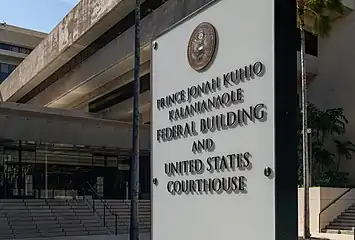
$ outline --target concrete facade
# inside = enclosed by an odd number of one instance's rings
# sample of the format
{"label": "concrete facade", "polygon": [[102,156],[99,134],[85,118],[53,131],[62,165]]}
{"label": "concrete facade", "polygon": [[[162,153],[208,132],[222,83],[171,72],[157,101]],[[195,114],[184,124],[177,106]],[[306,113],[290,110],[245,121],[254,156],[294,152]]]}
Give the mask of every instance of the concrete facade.
{"label": "concrete facade", "polygon": [[14,69],[18,65],[30,54],[30,52],[48,35],[44,33],[5,24],[7,23],[0,23],[0,82],[2,82]]}
{"label": "concrete facade", "polygon": [[126,15],[128,10],[134,8],[134,1],[126,0],[82,0],[72,10],[49,34],[36,48],[28,58],[23,62],[21,66],[12,73],[7,82],[2,85],[2,93],[5,101],[16,101],[25,93],[31,90],[34,86],[39,84],[55,71],[79,52],[90,44],[96,38],[101,35],[117,21]]}
{"label": "concrete facade", "polygon": [[[337,21],[334,25],[330,35],[326,38],[319,40],[318,74],[310,86],[309,93],[309,100],[314,103],[319,107],[324,109],[329,108],[343,108],[345,115],[349,121],[346,132],[346,133],[342,140],[349,140],[355,143],[355,119],[354,104],[355,100],[354,95],[354,80],[355,70],[352,63],[355,61],[355,54],[353,44],[355,34],[355,30],[353,27],[355,23],[355,13],[353,12],[344,18]],[[341,161],[341,170],[350,172],[351,183],[355,183],[355,175],[354,160]]]}

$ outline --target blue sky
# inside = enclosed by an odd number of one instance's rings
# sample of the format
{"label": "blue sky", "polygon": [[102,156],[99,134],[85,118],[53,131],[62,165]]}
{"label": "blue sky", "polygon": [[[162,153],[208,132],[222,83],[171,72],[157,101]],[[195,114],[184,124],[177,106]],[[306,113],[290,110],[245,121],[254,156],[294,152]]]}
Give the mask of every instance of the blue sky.
{"label": "blue sky", "polygon": [[8,24],[17,26],[36,30],[44,32],[50,32],[63,18],[80,0],[0,0],[0,22],[4,21]]}

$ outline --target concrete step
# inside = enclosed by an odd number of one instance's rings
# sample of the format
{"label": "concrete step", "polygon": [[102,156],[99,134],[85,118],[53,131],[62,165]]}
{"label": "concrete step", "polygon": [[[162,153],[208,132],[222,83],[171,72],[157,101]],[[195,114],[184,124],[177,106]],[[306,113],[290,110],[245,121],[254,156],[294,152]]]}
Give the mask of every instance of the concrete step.
{"label": "concrete step", "polygon": [[69,208],[61,208],[57,209],[53,208],[52,209],[51,208],[52,212],[59,213],[63,213],[61,212],[65,213],[69,212],[73,213],[75,211],[73,209]]}
{"label": "concrete step", "polygon": [[13,234],[11,233],[0,232],[0,239],[13,239]]}
{"label": "concrete step", "polygon": [[60,223],[60,226],[63,228],[82,228],[83,225],[79,222],[75,223]]}
{"label": "concrete step", "polygon": [[352,223],[355,227],[355,218],[345,218],[339,217],[332,222],[333,223],[341,223],[345,222]]}
{"label": "concrete step", "polygon": [[6,217],[9,219],[29,219],[33,218],[28,214],[22,213],[16,214],[12,213],[8,213],[10,214]]}
{"label": "concrete step", "polygon": [[97,219],[95,218],[97,218],[95,214],[91,213],[92,214],[87,214],[81,215],[83,214],[77,215],[76,216],[83,220]]}
{"label": "concrete step", "polygon": [[327,226],[326,229],[329,230],[352,230],[352,227],[354,226],[348,225],[349,226],[339,225],[329,225],[331,226]]}
{"label": "concrete step", "polygon": [[52,204],[50,205],[49,203],[50,208],[55,209],[60,209],[71,208],[71,206],[67,203],[63,203],[65,204],[61,204],[55,205],[57,204]]}
{"label": "concrete step", "polygon": [[352,235],[354,234],[352,230],[346,230],[330,229],[325,229],[327,230],[322,231],[326,233],[337,234],[345,234]]}
{"label": "concrete step", "polygon": [[84,216],[92,216],[96,213],[91,211],[90,212],[88,211],[89,212],[84,212],[78,213],[75,215]]}
{"label": "concrete step", "polygon": [[14,234],[16,239],[20,239],[35,238],[39,238],[41,237],[41,233],[37,233],[33,234],[26,233],[24,234]]}
{"label": "concrete step", "polygon": [[39,233],[37,230],[38,229],[14,229],[14,234],[19,235],[27,235],[25,234],[31,235],[35,235]]}
{"label": "concrete step", "polygon": [[81,219],[81,222],[84,224],[96,223],[100,223],[101,221],[101,219],[96,217],[92,217],[91,219]]}
{"label": "concrete step", "polygon": [[73,203],[69,202],[69,205],[74,207],[77,208],[89,208],[89,207],[86,203],[80,204],[82,203]]}
{"label": "concrete step", "polygon": [[79,210],[75,209],[74,211],[76,215],[84,215],[93,214],[93,211],[89,209],[81,210]]}
{"label": "concrete step", "polygon": [[345,222],[332,222],[328,225],[331,227],[338,226],[349,226],[354,227],[354,223],[347,221],[343,221]]}
{"label": "concrete step", "polygon": [[33,217],[37,216],[42,217],[54,216],[56,215],[52,212],[47,212],[41,211],[43,212],[31,212],[30,216]]}
{"label": "concrete step", "polygon": [[63,227],[64,232],[81,232],[86,231],[84,227]]}
{"label": "concrete step", "polygon": [[90,230],[89,233],[89,235],[111,235],[109,231],[105,230],[95,231]]}
{"label": "concrete step", "polygon": [[60,220],[78,220],[78,216],[74,215],[66,215],[68,216],[64,215],[57,215],[57,219]]}
{"label": "concrete step", "polygon": [[55,217],[57,216],[51,215],[47,216],[34,216],[32,217],[34,221],[40,221],[44,220],[42,221],[47,221],[47,220],[49,221],[58,219]]}
{"label": "concrete step", "polygon": [[355,213],[350,213],[352,212],[348,213],[350,212],[344,212],[339,216],[344,216],[355,217]]}
{"label": "concrete step", "polygon": [[48,238],[56,237],[65,236],[65,232],[55,232],[51,233],[44,232],[42,233],[42,237],[49,239]]}
{"label": "concrete step", "polygon": [[49,220],[45,221],[39,220],[40,221],[35,221],[35,224],[43,226],[49,225],[48,226],[54,225],[58,225],[59,223],[58,221],[54,220]]}
{"label": "concrete step", "polygon": [[31,221],[15,221],[17,222],[12,222],[10,223],[12,227],[13,226],[15,229],[16,227],[23,228],[28,228],[33,226],[35,227],[36,225]]}
{"label": "concrete step", "polygon": [[58,228],[45,228],[41,229],[41,232],[44,233],[52,234],[57,233],[62,233],[63,231],[64,230],[60,227],[56,227]]}
{"label": "concrete step", "polygon": [[11,228],[7,227],[9,228],[3,228],[0,230],[0,234],[3,233],[12,233],[12,232]]}
{"label": "concrete step", "polygon": [[88,236],[89,234],[89,232],[87,231],[78,231],[76,232],[66,232],[66,236]]}
{"label": "concrete step", "polygon": [[58,219],[59,223],[64,224],[79,224],[82,222],[78,219]]}
{"label": "concrete step", "polygon": [[39,209],[39,208],[37,209],[29,209],[29,211],[30,211],[32,215],[36,215],[38,213],[52,213],[52,210],[48,208],[47,209],[45,208]]}

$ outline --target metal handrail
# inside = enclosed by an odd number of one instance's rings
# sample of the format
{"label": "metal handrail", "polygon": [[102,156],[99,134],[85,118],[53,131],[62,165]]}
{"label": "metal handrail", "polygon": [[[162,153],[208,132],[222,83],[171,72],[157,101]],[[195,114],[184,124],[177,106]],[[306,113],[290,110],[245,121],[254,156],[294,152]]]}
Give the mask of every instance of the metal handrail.
{"label": "metal handrail", "polygon": [[[339,200],[353,189],[355,188],[349,188],[336,198],[333,200],[328,204],[320,211],[318,221],[319,219],[319,226],[320,228],[321,218],[321,214],[331,207],[331,206]],[[320,230],[322,230],[321,228]]]}
{"label": "metal handrail", "polygon": [[[104,217],[103,222],[104,220],[104,225],[106,228],[106,207],[110,213],[114,216],[115,216],[115,234],[117,237],[118,231],[118,214],[114,213],[107,204],[98,194],[91,184],[88,182],[86,182],[87,185],[91,191],[95,196],[96,197],[103,203],[104,209]],[[95,204],[95,200],[93,197],[93,212],[96,212]]]}
{"label": "metal handrail", "polygon": [[336,198],[325,207],[320,211],[320,214],[326,210],[341,198],[353,189],[354,188],[350,188]]}

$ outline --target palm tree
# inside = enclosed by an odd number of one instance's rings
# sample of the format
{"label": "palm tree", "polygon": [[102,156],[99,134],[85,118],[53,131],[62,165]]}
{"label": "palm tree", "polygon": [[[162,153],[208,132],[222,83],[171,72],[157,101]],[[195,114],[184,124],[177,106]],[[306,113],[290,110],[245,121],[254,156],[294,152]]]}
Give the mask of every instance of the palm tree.
{"label": "palm tree", "polygon": [[329,136],[334,134],[339,135],[344,135],[348,121],[344,113],[343,108],[335,108],[323,110],[318,109],[314,104],[309,104],[308,109],[310,114],[308,119],[310,123],[310,127],[314,130],[314,136],[316,137],[316,141],[321,142],[319,143],[324,144],[325,139]]}
{"label": "palm tree", "polygon": [[347,160],[351,160],[352,158],[352,154],[355,153],[355,144],[354,144],[350,141],[344,141],[334,140],[334,142],[336,146],[337,155],[338,157],[337,167],[336,169],[338,173],[340,169],[340,165],[341,159],[342,157]]}
{"label": "palm tree", "polygon": [[323,173],[323,169],[324,167],[328,167],[334,164],[335,160],[335,154],[331,152],[324,148],[323,144],[319,142],[316,142],[313,147],[312,154],[318,167],[318,174],[319,176]]}

